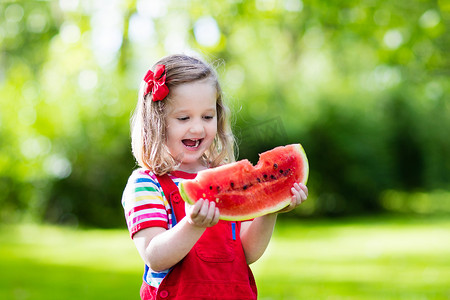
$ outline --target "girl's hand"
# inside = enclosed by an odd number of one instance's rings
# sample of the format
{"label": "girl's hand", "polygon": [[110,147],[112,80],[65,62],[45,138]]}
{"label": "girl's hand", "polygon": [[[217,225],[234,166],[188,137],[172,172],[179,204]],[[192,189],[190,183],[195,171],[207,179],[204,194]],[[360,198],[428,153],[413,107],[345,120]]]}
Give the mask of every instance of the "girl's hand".
{"label": "girl's hand", "polygon": [[291,189],[293,195],[291,201],[291,203],[286,207],[277,212],[280,213],[288,212],[294,209],[306,200],[308,196],[308,189],[305,184],[299,183],[295,183],[293,187]]}
{"label": "girl's hand", "polygon": [[197,227],[201,227],[205,228],[214,226],[218,223],[220,214],[219,209],[215,207],[215,202],[211,200],[211,202],[206,199],[200,199],[193,205],[189,205],[186,209],[186,216],[188,223]]}

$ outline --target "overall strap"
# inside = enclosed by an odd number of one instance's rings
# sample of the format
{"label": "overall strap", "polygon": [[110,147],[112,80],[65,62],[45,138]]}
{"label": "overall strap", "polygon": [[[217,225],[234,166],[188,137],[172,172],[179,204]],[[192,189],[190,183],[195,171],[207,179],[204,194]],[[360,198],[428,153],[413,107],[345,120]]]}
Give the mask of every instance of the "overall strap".
{"label": "overall strap", "polygon": [[173,225],[175,225],[179,221],[185,216],[185,207],[184,202],[180,194],[177,186],[169,176],[168,174],[161,175],[163,176],[156,175],[157,179],[160,184],[167,199],[172,209],[172,213]]}

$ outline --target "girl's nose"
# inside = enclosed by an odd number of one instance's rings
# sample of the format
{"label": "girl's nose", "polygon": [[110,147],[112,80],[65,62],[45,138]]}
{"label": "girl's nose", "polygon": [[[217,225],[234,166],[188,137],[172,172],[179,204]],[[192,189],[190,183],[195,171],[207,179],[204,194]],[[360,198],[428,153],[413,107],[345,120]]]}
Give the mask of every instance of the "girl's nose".
{"label": "girl's nose", "polygon": [[204,128],[202,122],[200,121],[193,121],[190,127],[190,132],[193,133],[198,134],[202,134],[204,132]]}

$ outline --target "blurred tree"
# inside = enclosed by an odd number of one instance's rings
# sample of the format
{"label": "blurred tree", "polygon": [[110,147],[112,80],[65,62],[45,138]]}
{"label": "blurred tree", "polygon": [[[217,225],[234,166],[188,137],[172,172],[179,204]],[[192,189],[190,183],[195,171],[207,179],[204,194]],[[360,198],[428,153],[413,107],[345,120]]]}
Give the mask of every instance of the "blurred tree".
{"label": "blurred tree", "polygon": [[447,136],[450,128],[448,34],[447,30],[450,7],[443,1],[347,1],[343,3],[312,0],[197,1],[129,0],[105,1],[62,1],[1,1],[0,6],[0,161],[0,221],[15,221],[25,217],[62,223],[107,226],[123,225],[120,197],[128,176],[135,165],[130,152],[129,118],[135,104],[139,82],[148,67],[163,55],[176,52],[200,54],[216,66],[226,94],[234,112],[234,128],[239,140],[239,156],[256,162],[258,153],[282,144],[301,142],[310,158],[311,169],[310,186],[312,201],[299,214],[338,214],[372,212],[380,209],[380,195],[385,189],[416,190],[450,189],[450,141]]}

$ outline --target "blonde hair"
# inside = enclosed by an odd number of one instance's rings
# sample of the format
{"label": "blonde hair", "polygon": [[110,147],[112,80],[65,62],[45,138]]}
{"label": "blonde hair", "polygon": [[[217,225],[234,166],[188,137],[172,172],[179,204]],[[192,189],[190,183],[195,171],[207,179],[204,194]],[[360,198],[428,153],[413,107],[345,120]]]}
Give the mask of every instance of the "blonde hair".
{"label": "blonde hair", "polygon": [[171,155],[166,145],[166,122],[168,101],[174,88],[180,85],[206,79],[212,80],[217,92],[216,106],[217,116],[217,132],[213,142],[203,156],[204,163],[210,167],[215,167],[235,160],[234,153],[234,139],[229,121],[229,110],[224,102],[221,88],[215,70],[208,64],[194,57],[183,55],[172,55],[161,59],[152,67],[153,71],[156,65],[165,65],[166,73],[166,84],[169,89],[169,93],[166,98],[161,101],[152,101],[152,93],[144,95],[146,84],[142,81],[139,93],[137,105],[131,120],[132,152],[139,165],[150,170],[158,175],[166,174],[176,169],[180,162]]}

